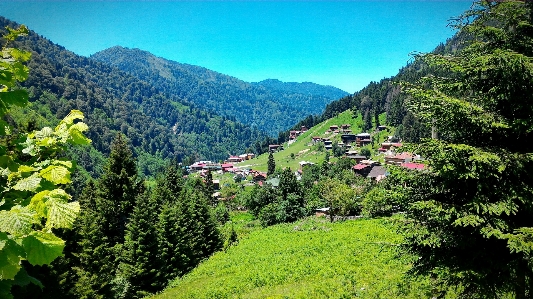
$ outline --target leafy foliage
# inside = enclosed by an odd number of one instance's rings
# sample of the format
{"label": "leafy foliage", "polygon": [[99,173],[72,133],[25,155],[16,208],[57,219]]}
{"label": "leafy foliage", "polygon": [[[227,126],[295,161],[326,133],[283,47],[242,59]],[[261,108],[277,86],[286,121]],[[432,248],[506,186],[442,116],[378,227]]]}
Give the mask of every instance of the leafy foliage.
{"label": "leafy foliage", "polygon": [[[62,254],[65,242],[54,234],[53,229],[72,227],[80,208],[78,202],[70,202],[71,197],[64,189],[70,181],[70,174],[74,167],[72,162],[58,157],[69,144],[87,144],[91,142],[82,134],[89,128],[81,121],[84,117],[80,111],[73,110],[55,128],[45,127],[40,130],[27,133],[17,138],[11,135],[11,129],[4,120],[0,121],[0,180],[2,188],[0,204],[0,293],[7,298],[11,297],[10,290],[12,285],[24,285],[32,282],[42,286],[37,280],[28,276],[27,272],[22,269],[22,261],[26,261],[32,265],[40,265],[49,264]],[[18,88],[18,84],[28,78],[29,68],[23,64],[30,59],[31,53],[14,48],[10,48],[6,45],[2,49],[0,60],[0,117],[3,118],[12,106],[23,106],[27,104],[28,92]],[[28,35],[28,30],[24,25],[17,29],[7,28],[8,32],[4,37],[5,41],[12,42],[19,36]]]}

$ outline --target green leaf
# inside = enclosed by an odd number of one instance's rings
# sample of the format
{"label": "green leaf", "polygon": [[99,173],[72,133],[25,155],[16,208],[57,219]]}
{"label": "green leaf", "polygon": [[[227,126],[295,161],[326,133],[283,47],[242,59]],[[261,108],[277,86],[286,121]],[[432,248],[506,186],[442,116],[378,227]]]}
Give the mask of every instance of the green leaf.
{"label": "green leaf", "polygon": [[36,212],[37,213],[37,217],[43,218],[47,216],[47,207],[46,202],[48,198],[47,197],[50,192],[49,190],[44,190],[34,195],[31,200],[29,206],[28,204],[28,208]]}
{"label": "green leaf", "polygon": [[33,277],[28,275],[28,274],[24,268],[21,268],[19,272],[16,275],[13,282],[13,285],[24,286],[28,285],[28,284],[32,283],[38,286],[42,289],[44,287],[40,281]]}
{"label": "green leaf", "polygon": [[46,203],[48,212],[46,226],[48,228],[71,228],[80,210],[79,202],[66,202],[65,196],[68,196],[68,194],[59,188],[59,190],[63,191],[63,194],[56,194],[53,192],[57,190],[55,190],[48,195],[48,200]]}
{"label": "green leaf", "polygon": [[68,168],[68,169],[72,169],[73,165],[72,161],[58,160],[53,160],[51,163],[54,165],[62,165]]}
{"label": "green leaf", "polygon": [[51,263],[53,260],[62,255],[62,252],[65,245],[63,240],[59,238],[53,234],[39,231],[33,231],[29,236],[25,237],[22,241],[22,245],[26,252],[26,259],[33,265],[42,265]]}
{"label": "green leaf", "polygon": [[32,225],[37,222],[36,219],[36,213],[26,207],[22,207],[18,205],[13,207],[9,211],[4,210],[0,211],[0,232],[7,232],[13,235],[24,235],[30,233],[32,230]]}
{"label": "green leaf", "polygon": [[[69,125],[74,123],[74,120],[79,119],[81,120],[84,119],[84,116],[82,112],[78,110],[71,110],[71,111],[61,122]],[[57,129],[56,130],[57,132]]]}
{"label": "green leaf", "polygon": [[35,191],[38,187],[41,181],[41,178],[37,176],[39,174],[35,173],[31,175],[31,176],[18,181],[13,188],[13,189],[21,191]]}
{"label": "green leaf", "polygon": [[3,233],[0,233],[0,280],[10,279],[14,279],[16,275],[19,271],[21,267],[20,263],[23,252],[21,247],[17,243],[12,240],[8,238],[7,234]]}
{"label": "green leaf", "polygon": [[5,103],[7,107],[14,105],[21,107],[25,107],[27,105],[29,97],[28,92],[25,90],[11,90],[13,91],[1,92],[0,93],[0,101],[4,102]]}
{"label": "green leaf", "polygon": [[52,165],[40,171],[40,175],[44,178],[51,182],[55,184],[66,184],[71,182],[70,177],[70,173],[68,169],[63,166]]}
{"label": "green leaf", "polygon": [[91,143],[91,140],[83,135],[80,131],[76,130],[69,130],[70,135],[70,139],[69,140],[72,144],[83,145],[87,145]]}

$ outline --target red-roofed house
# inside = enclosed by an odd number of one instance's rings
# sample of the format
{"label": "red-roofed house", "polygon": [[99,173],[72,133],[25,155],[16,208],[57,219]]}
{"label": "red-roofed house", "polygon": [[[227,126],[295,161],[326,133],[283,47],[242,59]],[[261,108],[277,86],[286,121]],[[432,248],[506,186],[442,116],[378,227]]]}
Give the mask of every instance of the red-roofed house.
{"label": "red-roofed house", "polygon": [[229,169],[233,168],[233,164],[229,163],[224,163],[226,164],[222,164],[221,167],[223,172],[227,172]]}
{"label": "red-roofed house", "polygon": [[244,160],[241,157],[237,156],[230,156],[227,161],[228,162],[241,162]]}
{"label": "red-roofed house", "polygon": [[410,162],[406,163],[402,163],[399,165],[408,169],[415,170],[420,170],[425,169],[426,165],[421,163],[413,163]]}

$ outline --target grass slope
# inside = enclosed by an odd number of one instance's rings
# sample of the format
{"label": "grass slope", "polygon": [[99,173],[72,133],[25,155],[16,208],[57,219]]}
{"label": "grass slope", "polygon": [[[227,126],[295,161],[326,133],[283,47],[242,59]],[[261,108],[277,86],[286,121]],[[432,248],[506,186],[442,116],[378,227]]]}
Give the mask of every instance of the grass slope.
{"label": "grass slope", "polygon": [[171,287],[153,298],[159,299],[170,298],[351,298],[427,298],[427,281],[401,284],[402,275],[409,267],[409,262],[404,258],[399,258],[396,254],[396,246],[392,245],[401,242],[401,237],[396,233],[392,222],[386,219],[364,219],[334,223],[312,217],[292,224],[285,224],[252,231],[235,246],[231,247],[225,252],[218,252],[187,275],[171,283]]}

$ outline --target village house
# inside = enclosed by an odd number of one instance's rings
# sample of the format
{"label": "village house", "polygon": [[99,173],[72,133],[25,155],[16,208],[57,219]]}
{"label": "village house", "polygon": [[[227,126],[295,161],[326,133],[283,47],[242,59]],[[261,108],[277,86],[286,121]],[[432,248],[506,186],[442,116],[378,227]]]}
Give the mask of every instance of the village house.
{"label": "village house", "polygon": [[319,208],[315,210],[315,216],[318,217],[325,217],[329,215],[329,212],[330,208],[328,207],[324,208]]}
{"label": "village house", "polygon": [[267,176],[267,174],[262,172],[254,172],[253,174],[253,178],[254,182],[262,182],[266,180]]}
{"label": "village house", "polygon": [[379,131],[382,131],[387,129],[387,126],[381,125],[377,127],[378,132]]}
{"label": "village house", "polygon": [[314,136],[313,138],[312,136],[312,141],[315,143],[321,142],[322,140],[322,138],[318,136]]}
{"label": "village house", "polygon": [[356,135],[352,134],[342,134],[341,136],[341,140],[346,144],[350,144],[354,142],[356,142]]}
{"label": "village house", "polygon": [[364,164],[360,163],[353,166],[352,169],[356,175],[357,174],[366,177],[370,171],[373,167],[372,165]]}
{"label": "village house", "polygon": [[361,133],[356,135],[356,145],[360,147],[371,143],[371,138],[369,133]]}
{"label": "village house", "polygon": [[241,157],[237,156],[230,156],[227,160],[226,162],[231,163],[236,163],[241,162],[244,160]]}
{"label": "village house", "polygon": [[401,163],[400,166],[411,170],[422,170],[426,168],[426,165],[421,163],[417,163],[407,162],[405,163]]}
{"label": "village house", "polygon": [[390,164],[398,164],[402,163],[409,162],[413,159],[413,155],[410,153],[404,152],[399,154],[393,155],[385,156],[385,163]]}
{"label": "village house", "polygon": [[336,125],[333,125],[329,127],[330,131],[335,131],[339,129],[340,128]]}
{"label": "village house", "polygon": [[282,145],[278,145],[274,144],[275,145],[269,145],[269,150],[270,152],[274,152],[279,150],[283,150],[283,146]]}
{"label": "village house", "polygon": [[222,171],[224,172],[228,172],[229,169],[233,168],[233,164],[229,163],[223,163],[225,164],[221,164]]}
{"label": "village house", "polygon": [[368,173],[367,178],[369,178],[378,182],[386,177],[387,173],[387,171],[385,167],[381,166],[374,166],[370,172]]}
{"label": "village house", "polygon": [[301,126],[301,132],[303,133],[307,131],[308,131],[308,127],[307,129],[306,126]]}

